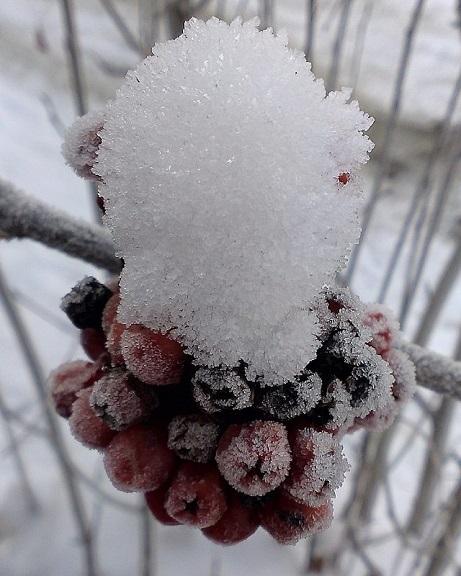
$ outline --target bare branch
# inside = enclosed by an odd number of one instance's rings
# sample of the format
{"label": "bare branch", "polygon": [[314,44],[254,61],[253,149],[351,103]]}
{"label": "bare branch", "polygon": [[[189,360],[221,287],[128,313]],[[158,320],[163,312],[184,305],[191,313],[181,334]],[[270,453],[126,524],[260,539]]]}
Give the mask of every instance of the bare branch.
{"label": "bare branch", "polygon": [[114,248],[109,235],[104,229],[74,219],[17,190],[10,184],[0,179],[0,232],[8,238],[27,238],[35,240],[51,248],[57,249],[71,256],[79,258],[94,265],[105,269],[112,273],[119,273],[121,268],[120,261],[114,255]]}
{"label": "bare branch", "polygon": [[119,13],[117,9],[112,0],[100,0],[101,3],[106,12],[111,19],[125,41],[128,47],[138,54],[143,55],[143,51],[141,46],[134,34],[131,31],[123,18]]}

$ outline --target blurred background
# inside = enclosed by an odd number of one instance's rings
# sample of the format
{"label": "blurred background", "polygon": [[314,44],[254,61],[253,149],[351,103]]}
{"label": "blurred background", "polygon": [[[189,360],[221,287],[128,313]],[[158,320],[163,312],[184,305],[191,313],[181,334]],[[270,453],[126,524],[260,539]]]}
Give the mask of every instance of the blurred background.
{"label": "blurred background", "polygon": [[[64,128],[78,115],[102,106],[115,92],[126,72],[147,55],[155,42],[179,36],[185,19],[214,15],[229,20],[259,16],[262,26],[287,31],[290,45],[304,51],[316,75],[324,79],[328,90],[347,88],[376,122],[369,133],[376,146],[364,175],[369,200],[363,216],[364,234],[344,276],[364,301],[384,301],[400,319],[407,338],[449,356],[461,357],[461,172],[460,167],[461,1],[447,0],[1,0],[0,5],[0,176],[32,195],[83,220],[95,222],[94,192],[64,164],[60,151]],[[460,409],[453,400],[444,400],[429,392],[420,390],[394,426],[383,434],[359,432],[346,438],[346,453],[353,467],[337,498],[335,523],[327,533],[292,547],[281,547],[260,529],[249,541],[229,549],[214,546],[196,530],[160,527],[149,520],[137,496],[116,492],[104,476],[100,456],[79,446],[47,413],[43,392],[47,373],[62,362],[83,357],[76,332],[59,309],[60,298],[86,274],[102,275],[89,266],[26,240],[0,243],[0,574],[7,576],[93,576],[88,559],[96,556],[99,575],[212,576],[331,574],[424,576],[461,575]],[[69,504],[69,487],[82,507]],[[81,522],[87,521],[90,529],[82,539]]]}

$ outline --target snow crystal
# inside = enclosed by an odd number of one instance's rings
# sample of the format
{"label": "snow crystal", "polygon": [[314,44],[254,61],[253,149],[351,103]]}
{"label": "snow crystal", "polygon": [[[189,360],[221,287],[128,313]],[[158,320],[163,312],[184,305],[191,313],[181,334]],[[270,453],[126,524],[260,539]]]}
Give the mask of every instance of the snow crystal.
{"label": "snow crystal", "polygon": [[206,463],[213,459],[220,431],[220,426],[203,416],[194,414],[186,416],[176,416],[170,423],[168,427],[168,447],[176,452],[181,458],[201,463]]}
{"label": "snow crystal", "polygon": [[[258,374],[278,385],[290,379],[312,360],[318,347],[316,315],[310,306],[323,285],[332,281],[337,270],[343,266],[359,236],[359,213],[364,203],[358,173],[373,144],[362,134],[373,122],[345,92],[326,95],[323,83],[315,79],[302,53],[287,48],[287,39],[268,30],[259,33],[256,20],[242,24],[238,19],[229,25],[214,18],[205,23],[192,18],[179,38],[161,45],[132,72],[105,111],[97,164],[91,169],[101,177],[100,193],[105,200],[106,222],[112,232],[118,253],[125,261],[121,282],[120,320],[126,324],[139,323],[157,330],[168,331],[185,345],[199,364],[235,366],[241,359],[248,364],[247,377],[253,381]],[[344,186],[337,180],[341,173],[351,174]]]}
{"label": "snow crystal", "polygon": [[297,431],[292,445],[293,460],[290,475],[284,485],[285,489],[294,497],[312,506],[318,506],[333,497],[336,489],[341,486],[350,467],[342,451],[342,446],[336,437],[327,432],[307,428]]}
{"label": "snow crystal", "polygon": [[93,180],[101,180],[93,171],[93,166],[97,157],[97,152],[102,139],[98,133],[103,127],[105,115],[105,111],[93,111],[79,118],[67,129],[64,142],[62,148],[62,153],[68,165],[70,165],[79,176],[85,178]]}

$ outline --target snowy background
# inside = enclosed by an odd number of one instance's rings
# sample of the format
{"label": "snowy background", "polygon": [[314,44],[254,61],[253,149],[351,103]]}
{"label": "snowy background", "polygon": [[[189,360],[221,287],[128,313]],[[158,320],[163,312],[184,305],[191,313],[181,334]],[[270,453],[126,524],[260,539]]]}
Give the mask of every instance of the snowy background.
{"label": "snowy background", "polygon": [[[3,0],[0,4],[0,176],[54,206],[91,222],[95,215],[87,186],[65,166],[60,153],[63,126],[70,124],[75,114],[60,3],[56,0]],[[39,508],[32,516],[18,478],[7,428],[0,422],[1,443],[0,506],[0,574],[10,576],[70,576],[83,574],[80,561],[81,551],[60,473],[46,438],[46,428],[33,384],[4,310],[0,305],[0,406],[12,425]],[[455,0],[426,0],[404,87],[401,113],[391,149],[391,166],[354,278],[353,287],[366,302],[376,299],[383,272],[414,188],[427,159],[436,126],[440,123],[458,74],[461,60],[461,38]],[[74,330],[59,309],[60,298],[86,273],[101,274],[84,264],[27,241],[0,243],[0,264],[36,348],[44,374],[66,360],[83,357]],[[380,146],[391,101],[405,30],[415,2],[396,0],[356,0],[352,6],[340,63],[338,86],[352,86],[362,108],[378,119],[370,134],[377,144],[376,154],[367,169],[368,189],[378,167]],[[154,549],[152,563],[160,576],[219,574],[223,576],[299,574],[305,564],[307,543],[283,549],[262,531],[234,549],[217,548],[192,529],[152,526]],[[98,556],[102,574],[116,576],[137,573],[142,544],[138,497],[117,493],[104,478],[99,456],[75,444],[63,427],[66,443],[78,473],[93,527],[97,530]],[[139,62],[139,55],[129,49],[98,0],[80,0],[75,3],[89,109],[97,108],[113,95],[127,69]],[[394,504],[402,523],[410,506],[429,427],[416,403],[406,409],[391,456],[398,458],[391,477]],[[454,244],[454,230],[461,216],[461,173],[457,170],[406,330],[410,339]],[[322,0],[319,4],[313,56],[315,74],[327,78],[340,15],[339,0]],[[453,354],[460,326],[461,286],[459,280],[451,291],[429,346],[447,355]],[[276,29],[286,28],[291,45],[304,49],[306,24],[305,0],[275,1],[274,22]],[[452,458],[447,461],[436,499],[445,501],[459,473],[456,450],[461,441],[461,427],[455,416],[448,443]],[[368,551],[377,566],[389,574],[389,559],[399,551],[398,538],[378,539]],[[369,534],[387,534],[391,529],[388,494],[380,496]],[[406,263],[405,251],[386,303],[398,311]],[[117,1],[117,5],[135,35],[139,29],[136,2]],[[414,555],[406,550],[400,573],[420,574],[418,566],[412,571]],[[247,16],[255,14],[257,7],[245,2],[227,2],[227,16],[233,15],[239,6],[247,5]],[[345,445],[353,466],[361,437],[353,435]],[[351,487],[346,481],[335,504],[339,511]],[[436,168],[436,184],[443,177],[447,159],[442,158]],[[363,563],[354,562],[349,573],[364,574]],[[225,2],[209,3],[206,14],[221,9]],[[363,57],[357,61],[357,34],[363,41]],[[367,10],[372,13],[364,36],[362,27]],[[422,394],[428,403],[437,401],[428,393]],[[410,445],[409,450],[401,456],[401,448]],[[460,106],[454,122],[460,122]]]}

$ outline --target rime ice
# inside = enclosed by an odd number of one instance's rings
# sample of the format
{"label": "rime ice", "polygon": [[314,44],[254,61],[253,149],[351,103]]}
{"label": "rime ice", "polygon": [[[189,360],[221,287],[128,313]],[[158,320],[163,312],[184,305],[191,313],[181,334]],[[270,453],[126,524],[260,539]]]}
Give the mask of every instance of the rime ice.
{"label": "rime ice", "polygon": [[[194,19],[186,24],[184,34],[176,40],[155,46],[153,53],[130,74],[105,112],[97,163],[91,169],[104,181],[100,188],[107,213],[106,221],[125,264],[121,284],[120,320],[127,324],[138,323],[157,330],[168,331],[185,346],[199,364],[234,366],[242,359],[248,364],[248,377],[263,376],[267,383],[283,384],[316,356],[318,321],[310,306],[323,285],[331,281],[336,271],[343,266],[359,234],[358,214],[363,202],[357,171],[366,160],[372,143],[362,134],[372,122],[344,92],[327,95],[322,82],[316,81],[302,54],[288,49],[286,37],[258,31],[255,22],[225,24],[214,18],[205,23]],[[345,184],[338,179],[343,173],[350,176]]]}

